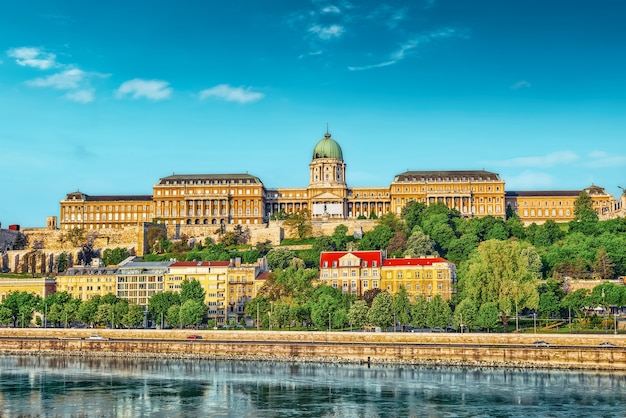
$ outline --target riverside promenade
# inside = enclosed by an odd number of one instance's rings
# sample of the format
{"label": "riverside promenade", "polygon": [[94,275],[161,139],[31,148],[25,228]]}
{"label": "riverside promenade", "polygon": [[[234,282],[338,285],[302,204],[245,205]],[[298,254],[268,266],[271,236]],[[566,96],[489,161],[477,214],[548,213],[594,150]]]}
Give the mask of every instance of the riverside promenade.
{"label": "riverside promenade", "polygon": [[[602,334],[554,334],[420,333],[327,332],[228,330],[203,331],[187,330],[148,330],[1,328],[0,333],[0,354],[85,356],[220,359],[240,359],[262,361],[329,362],[335,363],[456,365],[482,367],[550,368],[613,370],[626,371],[626,335]],[[96,333],[102,338],[89,338]],[[189,339],[190,334],[201,338]]]}

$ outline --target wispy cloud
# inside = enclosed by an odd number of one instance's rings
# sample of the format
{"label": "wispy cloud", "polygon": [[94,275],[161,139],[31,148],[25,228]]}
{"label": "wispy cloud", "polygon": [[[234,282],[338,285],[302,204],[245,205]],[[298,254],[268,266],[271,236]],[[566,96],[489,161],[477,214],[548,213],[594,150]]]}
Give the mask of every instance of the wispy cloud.
{"label": "wispy cloud", "polygon": [[515,90],[523,89],[532,87],[531,86],[531,85],[528,81],[524,80],[519,80],[510,86],[510,89]]}
{"label": "wispy cloud", "polygon": [[553,187],[558,183],[555,177],[547,173],[539,171],[524,171],[517,175],[506,175],[506,186],[507,190],[522,190],[545,189]]}
{"label": "wispy cloud", "polygon": [[351,71],[361,71],[393,65],[403,60],[413,53],[418,47],[427,45],[437,40],[441,39],[466,36],[453,28],[444,28],[439,30],[415,36],[401,44],[398,49],[397,49],[391,53],[389,59],[378,63],[361,66],[350,66],[347,68]]}
{"label": "wispy cloud", "polygon": [[161,100],[169,98],[173,91],[168,82],[160,80],[152,80],[135,79],[123,82],[116,91],[116,97],[121,98],[130,97],[134,99],[146,98],[152,100]]}
{"label": "wispy cloud", "polygon": [[76,89],[85,76],[85,72],[79,69],[73,69],[69,69],[56,74],[27,81],[26,84],[32,87],[51,87],[57,89]]}
{"label": "wispy cloud", "polygon": [[326,6],[321,9],[321,13],[326,14],[338,14],[341,12],[339,8],[337,6],[333,5],[328,5],[330,6]]}
{"label": "wispy cloud", "polygon": [[89,103],[93,102],[95,98],[95,94],[94,89],[84,89],[80,90],[76,90],[69,92],[63,96],[67,100],[76,102],[81,103]]}
{"label": "wispy cloud", "polygon": [[39,48],[33,47],[20,47],[11,49],[6,52],[8,56],[15,59],[17,64],[21,66],[37,68],[43,70],[49,69],[57,66],[56,55],[53,53],[46,52]]}
{"label": "wispy cloud", "polygon": [[318,39],[327,40],[339,37],[344,33],[344,27],[337,24],[333,24],[325,26],[316,24],[309,27],[309,32],[320,38]]}
{"label": "wispy cloud", "polygon": [[522,157],[505,160],[490,161],[491,164],[503,167],[553,167],[559,165],[564,165],[573,163],[579,161],[580,157],[575,153],[571,151],[560,151],[541,156],[536,156]]}
{"label": "wispy cloud", "polygon": [[208,89],[202,90],[199,94],[200,99],[202,100],[210,98],[216,98],[231,102],[248,103],[254,102],[262,99],[265,95],[262,93],[253,91],[248,87],[233,87],[227,84],[221,84]]}
{"label": "wispy cloud", "polygon": [[610,154],[603,151],[598,151],[596,150],[589,153],[588,157],[585,162],[585,166],[590,167],[617,167],[622,166],[626,167],[626,155],[620,155]]}

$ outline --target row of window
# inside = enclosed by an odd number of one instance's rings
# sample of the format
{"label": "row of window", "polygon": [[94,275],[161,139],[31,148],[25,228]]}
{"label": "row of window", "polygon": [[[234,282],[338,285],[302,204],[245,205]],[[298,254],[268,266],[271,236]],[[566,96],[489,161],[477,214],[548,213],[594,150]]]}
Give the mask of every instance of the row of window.
{"label": "row of window", "polygon": [[[217,189],[213,189],[211,194],[211,190],[207,189],[202,190],[198,189],[181,190],[179,194],[176,189],[171,190],[171,195],[175,196],[178,195],[182,196],[189,195],[216,195],[223,194],[221,195],[233,194],[244,195],[244,189],[239,189],[234,190],[224,189],[219,190]],[[259,189],[245,189],[245,195],[252,195],[250,194],[259,195]],[[156,195],[159,196],[163,195],[168,196],[170,195],[170,190],[166,189],[164,190],[156,190]]]}

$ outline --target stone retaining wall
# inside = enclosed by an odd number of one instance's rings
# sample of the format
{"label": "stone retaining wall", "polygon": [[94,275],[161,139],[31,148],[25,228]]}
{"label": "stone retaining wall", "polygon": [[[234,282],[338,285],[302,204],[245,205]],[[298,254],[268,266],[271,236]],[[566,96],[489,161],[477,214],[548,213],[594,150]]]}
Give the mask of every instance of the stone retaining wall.
{"label": "stone retaining wall", "polygon": [[[8,329],[0,329],[0,353],[13,353],[137,357],[210,358],[233,358],[263,360],[415,364],[439,364],[498,367],[527,367],[626,370],[626,337],[620,335],[492,334],[379,333],[317,332],[220,331],[142,330],[90,330]],[[95,332],[111,340],[97,340],[83,339]],[[532,344],[538,340],[549,342],[551,347],[536,347]],[[188,340],[187,336],[191,333],[202,336],[202,340]],[[598,345],[608,340],[616,347],[604,348]],[[19,337],[14,340],[1,337]]]}

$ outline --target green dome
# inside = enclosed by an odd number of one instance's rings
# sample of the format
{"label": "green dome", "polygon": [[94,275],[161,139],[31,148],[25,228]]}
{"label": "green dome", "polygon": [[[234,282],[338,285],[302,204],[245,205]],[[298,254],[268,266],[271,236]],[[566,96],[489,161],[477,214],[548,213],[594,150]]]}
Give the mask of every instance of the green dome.
{"label": "green dome", "polygon": [[316,145],[313,151],[313,159],[322,158],[331,158],[338,159],[343,161],[343,157],[342,150],[340,146],[335,140],[331,138],[331,136],[328,132],[324,135],[324,139],[320,140]]}

